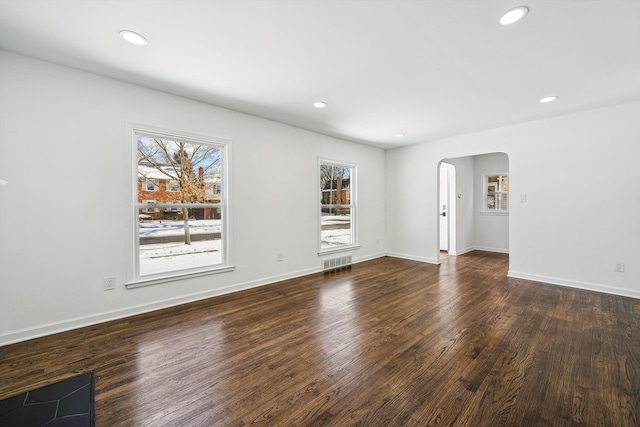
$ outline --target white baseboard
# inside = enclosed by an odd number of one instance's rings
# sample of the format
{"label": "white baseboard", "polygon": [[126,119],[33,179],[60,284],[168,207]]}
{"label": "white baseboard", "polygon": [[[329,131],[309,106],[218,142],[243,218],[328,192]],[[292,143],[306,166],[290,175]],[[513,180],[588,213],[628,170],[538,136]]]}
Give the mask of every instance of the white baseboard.
{"label": "white baseboard", "polygon": [[0,334],[0,346],[6,345],[57,333],[132,316],[183,304],[231,293],[266,285],[281,281],[316,273],[321,271],[320,267],[303,270],[242,283],[207,291],[190,294],[154,302],[96,314],[88,316],[78,317],[58,322],[54,322],[34,327],[21,329]]}
{"label": "white baseboard", "polygon": [[509,249],[488,247],[482,246],[474,246],[473,250],[477,250],[491,252],[508,254],[509,253]]}
{"label": "white baseboard", "polygon": [[557,285],[593,291],[640,299],[640,291],[618,288],[605,285],[592,283],[575,281],[571,280],[546,276],[508,270],[508,277],[523,279]]}
{"label": "white baseboard", "polygon": [[[8,332],[0,335],[0,346],[7,345],[53,334],[137,315],[192,302],[262,286],[282,281],[317,273],[323,270],[319,267],[316,267],[232,285],[225,287],[181,296],[111,311],[104,312],[88,316],[78,317],[66,320]],[[355,259],[354,264],[385,256],[385,252]]]}
{"label": "white baseboard", "polygon": [[500,253],[508,254],[509,250],[508,249],[488,247],[482,246],[472,246],[456,251],[449,251],[449,255],[459,256],[476,250],[489,252]]}
{"label": "white baseboard", "polygon": [[363,262],[368,261],[386,256],[386,253],[382,252],[378,252],[380,253],[373,254],[368,256],[355,258],[352,259],[352,263],[354,264]]}
{"label": "white baseboard", "polygon": [[454,251],[448,251],[449,255],[457,256],[474,251],[475,249],[476,248],[472,246],[460,250]]}
{"label": "white baseboard", "polygon": [[397,258],[405,259],[409,260],[422,262],[432,264],[440,264],[440,260],[432,258],[422,257],[411,255],[392,252],[388,252],[387,251],[386,256]]}
{"label": "white baseboard", "polygon": [[[0,346],[7,345],[61,332],[106,322],[205,299],[262,286],[285,280],[317,273],[322,271],[320,267],[315,267],[224,287],[154,302],[96,314],[89,316],[78,317],[58,322],[54,322],[34,327],[16,330],[0,334]],[[640,299],[640,291],[635,291],[603,285],[512,271],[510,270],[507,275],[511,277],[588,290],[630,297]],[[433,264],[440,264],[437,259],[390,252],[388,253],[379,253],[355,259],[353,263],[359,263],[386,256]],[[476,250],[488,250],[476,248],[468,248],[456,253],[460,254]]]}
{"label": "white baseboard", "polygon": [[[424,257],[406,254],[391,252],[387,252],[386,256],[416,261],[428,263],[433,264],[439,264],[441,263],[440,259]],[[459,251],[449,252],[449,255],[458,256],[472,251],[477,250],[500,253],[509,253],[508,250],[498,248],[494,248],[473,246],[471,247],[465,248]]]}

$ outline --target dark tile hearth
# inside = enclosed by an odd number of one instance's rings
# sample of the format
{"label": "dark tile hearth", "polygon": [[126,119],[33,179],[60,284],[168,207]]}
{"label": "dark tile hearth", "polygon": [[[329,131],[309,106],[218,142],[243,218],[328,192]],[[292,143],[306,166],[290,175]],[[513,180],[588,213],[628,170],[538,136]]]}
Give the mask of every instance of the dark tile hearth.
{"label": "dark tile hearth", "polygon": [[0,401],[0,426],[7,427],[94,427],[94,375],[92,371],[84,374],[8,398]]}

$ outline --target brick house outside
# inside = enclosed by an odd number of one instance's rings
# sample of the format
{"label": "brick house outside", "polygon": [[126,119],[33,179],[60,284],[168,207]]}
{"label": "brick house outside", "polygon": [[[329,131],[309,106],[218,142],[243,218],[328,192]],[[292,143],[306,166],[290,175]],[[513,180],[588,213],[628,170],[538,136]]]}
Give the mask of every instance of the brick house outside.
{"label": "brick house outside", "polygon": [[[178,180],[169,178],[166,174],[151,166],[138,165],[138,203],[155,203],[159,204],[168,203],[181,203],[181,194]],[[205,197],[204,203],[217,203],[221,201],[219,177],[205,177],[200,167],[199,179],[204,190]],[[155,220],[164,219],[168,220],[183,219],[182,208],[164,209],[150,207],[139,209],[139,214],[148,216]],[[195,219],[221,219],[219,208],[210,208],[190,209],[189,217]],[[170,174],[172,169],[169,165],[163,169]]]}

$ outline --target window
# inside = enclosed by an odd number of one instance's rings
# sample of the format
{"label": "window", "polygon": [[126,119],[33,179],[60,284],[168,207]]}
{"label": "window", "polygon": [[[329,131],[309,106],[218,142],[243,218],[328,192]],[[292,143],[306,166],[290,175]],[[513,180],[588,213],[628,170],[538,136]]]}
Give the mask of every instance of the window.
{"label": "window", "polygon": [[508,212],[508,176],[505,172],[504,174],[498,174],[484,175],[484,206],[483,211],[488,212]]}
{"label": "window", "polygon": [[167,181],[167,191],[172,192],[179,192],[180,190],[180,188],[178,180],[177,180],[172,179]]}
{"label": "window", "polygon": [[[185,275],[213,271],[228,271],[227,240],[227,201],[228,197],[227,168],[227,142],[180,135],[171,135],[159,132],[134,130],[137,182],[145,184],[135,186],[136,190],[134,208],[135,224],[135,280],[133,284]],[[147,191],[154,191],[153,200],[145,198]]]}
{"label": "window", "polygon": [[157,180],[147,178],[145,181],[145,191],[149,191],[152,192],[157,191],[158,187],[158,185]]}
{"label": "window", "polygon": [[351,248],[357,245],[356,234],[356,205],[355,201],[356,169],[354,165],[345,164],[321,160],[319,169],[320,185],[320,252]]}
{"label": "window", "polygon": [[[154,207],[146,207],[144,210],[144,212],[149,213],[154,213],[158,212],[158,209]],[[143,200],[142,203],[146,205],[149,205],[154,206],[156,202],[155,200]]]}

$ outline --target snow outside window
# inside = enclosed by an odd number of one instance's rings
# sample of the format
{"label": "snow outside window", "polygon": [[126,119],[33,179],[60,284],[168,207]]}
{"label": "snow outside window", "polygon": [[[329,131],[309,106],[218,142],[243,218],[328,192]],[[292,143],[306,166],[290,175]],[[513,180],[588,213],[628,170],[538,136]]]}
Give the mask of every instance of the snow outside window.
{"label": "snow outside window", "polygon": [[356,245],[356,205],[355,201],[356,169],[354,165],[345,164],[321,160],[319,165],[320,189],[320,252],[349,248]]}
{"label": "snow outside window", "polygon": [[[227,266],[227,195],[228,184],[226,178],[227,142],[145,131],[134,130],[134,139],[136,146],[136,171],[138,184],[136,190],[133,216],[136,230],[135,255],[135,281],[142,281],[221,269]],[[153,202],[153,215],[148,206],[148,202]],[[147,192],[153,192],[153,199],[147,198]]]}

